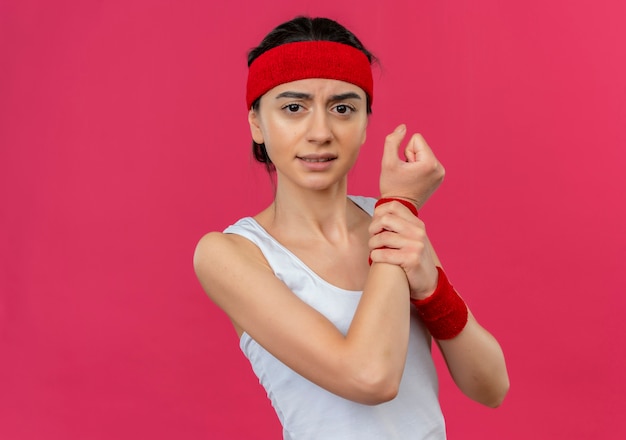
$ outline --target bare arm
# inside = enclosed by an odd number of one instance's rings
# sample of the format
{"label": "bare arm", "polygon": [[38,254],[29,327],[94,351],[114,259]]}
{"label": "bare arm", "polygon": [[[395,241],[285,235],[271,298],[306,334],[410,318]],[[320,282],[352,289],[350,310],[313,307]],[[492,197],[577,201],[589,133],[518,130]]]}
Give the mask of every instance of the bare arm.
{"label": "bare arm", "polygon": [[[509,389],[509,380],[503,351],[495,338],[477,322],[470,310],[467,324],[457,337],[447,340],[436,340],[453,379],[461,391],[472,399],[487,406],[496,407],[502,403]],[[436,266],[443,267],[430,243],[428,245]]]}
{"label": "bare arm", "polygon": [[496,339],[478,323],[470,312],[467,325],[459,335],[449,340],[438,340],[437,343],[443,355],[451,375],[459,389],[470,398],[489,407],[497,407],[502,403],[509,389],[509,379],[502,350]]}
{"label": "bare arm", "polygon": [[[436,266],[442,266],[426,235],[425,224],[400,203],[389,203],[377,208],[370,229],[371,236],[370,245],[372,260],[397,265],[403,269],[409,282],[411,296],[416,299],[423,299],[431,294],[437,284]],[[455,383],[470,398],[488,406],[499,406],[508,391],[509,381],[503,353],[496,339],[479,324],[470,311],[468,321],[462,332],[452,339],[437,341]],[[413,135],[406,146],[405,152],[406,162],[399,161],[397,155],[398,146],[406,132],[406,128],[400,125],[386,140],[382,166],[380,186],[382,197],[400,197],[414,202],[419,209],[444,179],[445,171],[421,135]]]}
{"label": "bare arm", "polygon": [[[432,294],[437,284],[437,275],[436,266],[442,266],[426,235],[423,222],[417,218],[405,207],[396,202],[383,205],[376,209],[370,230],[372,237],[370,241],[371,257],[373,261],[395,264],[403,268],[409,282],[411,297],[422,300]],[[496,339],[479,324],[470,312],[469,319],[462,332],[452,339],[437,341],[455,383],[470,398],[488,406],[494,407],[500,405],[509,389],[509,381],[503,353]],[[424,245],[426,250],[421,250]]]}
{"label": "bare arm", "polygon": [[402,268],[387,264],[376,264],[371,267],[361,300],[346,336],[342,335],[330,321],[296,297],[273,273],[257,247],[243,237],[210,232],[199,242],[194,258],[194,267],[204,289],[213,301],[224,310],[235,324],[244,330],[267,350],[295,371],[320,386],[345,398],[366,404],[376,404],[392,399],[396,395],[404,367],[408,342],[410,306],[408,284]]}

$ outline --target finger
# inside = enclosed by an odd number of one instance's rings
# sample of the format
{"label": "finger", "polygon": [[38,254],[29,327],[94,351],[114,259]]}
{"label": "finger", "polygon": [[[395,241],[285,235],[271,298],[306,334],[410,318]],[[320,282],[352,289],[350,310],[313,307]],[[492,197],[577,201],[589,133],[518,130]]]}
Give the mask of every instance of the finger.
{"label": "finger", "polygon": [[417,160],[417,156],[414,149],[409,145],[407,145],[404,152],[406,160],[406,162],[410,162],[409,163],[418,161]]}
{"label": "finger", "polygon": [[385,231],[397,232],[395,230],[398,226],[398,215],[390,212],[380,213],[376,211],[369,226],[368,231],[370,235],[375,235]]}
{"label": "finger", "polygon": [[381,233],[371,236],[368,242],[368,246],[370,250],[382,248],[397,249],[401,249],[404,247],[411,247],[411,242],[407,238],[395,232],[387,231],[382,231]]}
{"label": "finger", "polygon": [[369,257],[372,262],[377,263],[384,263],[391,264],[400,266],[401,262],[397,255],[396,256],[397,252],[388,252],[391,251],[396,251],[382,248],[372,249]]}
{"label": "finger", "polygon": [[369,251],[380,248],[401,249],[414,252],[422,252],[427,246],[425,234],[421,231],[398,232],[394,231],[383,230],[378,233],[370,236],[368,243]]}
{"label": "finger", "polygon": [[421,134],[416,133],[410,139],[405,150],[405,155],[409,162],[424,161],[431,159],[435,159],[434,153],[425,140]]}
{"label": "finger", "polygon": [[420,147],[419,145],[416,145],[417,137],[421,135],[415,133],[408,142],[404,152],[407,162],[417,162],[417,153]]}
{"label": "finger", "polygon": [[404,267],[406,263],[406,256],[400,251],[396,249],[384,248],[380,248],[376,249],[373,249],[370,253],[371,262],[392,264],[398,266]]}
{"label": "finger", "polygon": [[425,248],[423,243],[406,243],[408,244],[396,247],[390,246],[383,246],[376,248],[371,248],[370,253],[370,258],[375,262],[381,262],[398,265],[404,268],[408,275],[409,271],[413,273],[421,272],[426,267],[434,267],[432,260],[426,252],[425,254]]}
{"label": "finger", "polygon": [[381,204],[376,208],[374,213],[373,222],[390,215],[393,216],[397,216],[403,219],[412,223],[416,223],[420,224],[419,217],[416,217],[414,213],[405,205],[395,200],[389,202]]}
{"label": "finger", "polygon": [[[428,240],[424,224],[418,218],[401,218],[396,216],[390,221],[382,221],[370,229],[370,239],[376,238],[374,242],[374,247],[382,245],[390,247],[398,247],[401,243],[416,242],[428,243]],[[379,240],[385,240],[384,244]]]}
{"label": "finger", "polygon": [[404,124],[400,124],[395,130],[386,137],[384,145],[383,155],[382,162],[383,166],[391,166],[395,164],[399,159],[398,154],[400,145],[405,136],[406,132],[406,127]]}

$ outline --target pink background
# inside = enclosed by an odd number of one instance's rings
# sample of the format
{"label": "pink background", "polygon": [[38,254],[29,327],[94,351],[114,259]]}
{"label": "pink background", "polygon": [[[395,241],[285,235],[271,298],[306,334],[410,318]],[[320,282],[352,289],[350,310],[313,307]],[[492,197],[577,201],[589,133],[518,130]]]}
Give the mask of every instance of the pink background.
{"label": "pink background", "polygon": [[279,439],[279,423],[237,345],[237,339],[224,316],[203,293],[193,274],[191,259],[196,240],[207,231],[220,230],[241,216],[255,213],[271,201],[271,187],[263,169],[251,162],[244,100],[245,54],[271,27],[300,13],[332,16],[351,28],[381,60],[382,68],[376,71],[376,100],[367,143],[352,176],[351,193],[375,195],[383,136],[401,122],[422,133],[447,168],[446,181],[422,213],[446,269],[482,323],[497,335],[506,352],[513,388],[501,409],[486,409],[462,396],[443,373],[441,397],[451,439],[568,439],[625,438],[625,412],[626,175],[626,1],[404,1],[372,3],[333,0],[252,2],[162,1],[72,1],[2,0],[0,8],[0,439]]}

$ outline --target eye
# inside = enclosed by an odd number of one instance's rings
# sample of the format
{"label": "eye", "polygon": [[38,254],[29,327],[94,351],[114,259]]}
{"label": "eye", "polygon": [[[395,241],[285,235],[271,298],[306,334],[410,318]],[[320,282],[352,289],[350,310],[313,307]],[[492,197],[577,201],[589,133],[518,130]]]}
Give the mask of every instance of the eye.
{"label": "eye", "polygon": [[282,108],[285,110],[289,113],[295,113],[299,112],[302,108],[301,104],[291,103],[286,105]]}
{"label": "eye", "polygon": [[335,105],[334,110],[338,113],[344,115],[350,114],[351,113],[355,111],[356,110],[352,107],[348,105],[344,104],[340,104],[336,106]]}

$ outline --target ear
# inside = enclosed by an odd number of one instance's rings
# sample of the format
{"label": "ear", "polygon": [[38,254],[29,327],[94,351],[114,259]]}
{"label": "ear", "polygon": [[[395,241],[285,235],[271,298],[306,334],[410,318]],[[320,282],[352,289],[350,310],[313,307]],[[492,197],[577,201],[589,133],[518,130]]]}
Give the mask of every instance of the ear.
{"label": "ear", "polygon": [[255,143],[260,144],[264,144],[264,139],[262,131],[260,125],[259,115],[254,109],[250,109],[248,116],[248,120],[250,127],[252,137]]}

